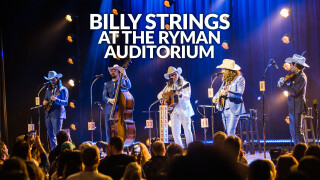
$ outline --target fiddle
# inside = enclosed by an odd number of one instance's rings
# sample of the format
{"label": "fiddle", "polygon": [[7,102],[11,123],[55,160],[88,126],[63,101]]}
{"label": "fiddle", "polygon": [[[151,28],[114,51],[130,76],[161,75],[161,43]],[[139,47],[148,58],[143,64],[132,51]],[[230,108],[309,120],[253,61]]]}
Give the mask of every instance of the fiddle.
{"label": "fiddle", "polygon": [[276,86],[281,87],[284,86],[282,85],[289,82],[296,77],[297,73],[295,72],[291,73],[293,74],[287,75],[285,77],[281,77],[278,82],[278,85]]}

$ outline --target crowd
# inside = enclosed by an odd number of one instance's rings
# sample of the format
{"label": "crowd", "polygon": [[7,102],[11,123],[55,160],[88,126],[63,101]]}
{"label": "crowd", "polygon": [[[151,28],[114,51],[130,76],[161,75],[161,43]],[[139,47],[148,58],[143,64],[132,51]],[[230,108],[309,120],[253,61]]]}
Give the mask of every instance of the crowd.
{"label": "crowd", "polygon": [[[320,147],[317,145],[312,145],[308,147],[303,143],[297,144],[294,148],[292,153],[283,154],[278,157],[276,164],[267,159],[258,159],[249,164],[241,148],[241,140],[237,137],[231,136],[227,137],[225,133],[221,132],[217,132],[214,137],[214,142],[211,146],[198,141],[189,144],[187,149],[183,149],[179,144],[170,144],[166,147],[164,143],[160,141],[154,142],[151,147],[151,152],[149,152],[147,146],[142,143],[135,144],[130,151],[124,147],[124,143],[122,138],[116,136],[111,138],[107,144],[101,144],[105,147],[99,149],[97,146],[89,142],[85,142],[77,148],[69,141],[70,138],[64,130],[57,133],[57,146],[48,154],[43,147],[38,136],[30,136],[24,135],[17,137],[10,155],[5,144],[0,141],[0,180],[41,180],[45,179],[58,180],[80,180],[89,179],[98,180],[102,179],[127,180],[136,180],[145,179],[149,180],[174,179],[202,179],[263,180],[313,180],[320,179]],[[105,153],[107,155],[101,159],[100,155]]]}

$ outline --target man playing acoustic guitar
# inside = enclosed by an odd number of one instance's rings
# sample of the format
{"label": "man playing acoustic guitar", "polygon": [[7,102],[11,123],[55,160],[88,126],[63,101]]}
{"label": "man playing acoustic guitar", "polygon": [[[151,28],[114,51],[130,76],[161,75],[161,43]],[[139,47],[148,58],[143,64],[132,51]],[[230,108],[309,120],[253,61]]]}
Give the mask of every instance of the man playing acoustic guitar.
{"label": "man playing acoustic guitar", "polygon": [[44,104],[46,113],[45,114],[45,122],[49,138],[51,150],[56,147],[57,144],[56,139],[56,134],[62,129],[63,119],[66,119],[66,112],[64,106],[68,106],[68,92],[67,88],[63,86],[61,80],[62,74],[58,74],[54,71],[49,71],[48,76],[49,77],[43,77],[47,80],[51,82],[46,90],[45,97],[43,103]]}
{"label": "man playing acoustic guitar", "polygon": [[182,143],[180,133],[181,135],[181,123],[183,127],[186,140],[186,144],[193,142],[193,136],[191,130],[191,118],[194,114],[194,112],[190,102],[191,88],[188,82],[181,76],[182,71],[181,67],[177,68],[170,66],[166,74],[164,74],[164,77],[169,80],[167,84],[163,90],[157,95],[158,99],[163,98],[165,93],[175,90],[182,89],[174,93],[178,96],[178,102],[175,106],[171,114],[170,113],[171,127],[173,136],[175,143],[181,145],[179,146],[184,147]]}

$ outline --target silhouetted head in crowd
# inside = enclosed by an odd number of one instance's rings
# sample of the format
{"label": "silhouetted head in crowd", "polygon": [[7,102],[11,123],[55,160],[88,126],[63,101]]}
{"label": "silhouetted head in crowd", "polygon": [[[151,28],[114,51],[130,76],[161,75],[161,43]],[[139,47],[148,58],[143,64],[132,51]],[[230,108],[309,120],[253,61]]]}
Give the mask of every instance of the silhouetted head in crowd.
{"label": "silhouetted head in crowd", "polygon": [[218,148],[214,146],[210,146],[204,145],[206,146],[195,146],[192,151],[192,153],[187,153],[187,155],[178,157],[171,161],[169,168],[167,179],[171,180],[180,179],[230,179],[235,180],[242,179],[236,167],[235,162],[230,159],[227,154],[223,152],[221,148]]}
{"label": "silhouetted head in crowd", "polygon": [[68,149],[72,151],[74,147],[72,143],[69,141],[65,141],[67,142],[62,143],[61,148],[62,151]]}
{"label": "silhouetted head in crowd", "polygon": [[30,180],[40,180],[44,179],[44,174],[42,170],[40,170],[42,169],[36,166],[38,165],[36,165],[32,162],[29,161],[24,163],[26,163],[27,170],[29,175]]}
{"label": "silhouetted head in crowd", "polygon": [[310,178],[308,178],[308,177],[304,172],[300,171],[292,171],[294,172],[290,172],[286,178],[286,180],[310,180]]}
{"label": "silhouetted head in crowd", "polygon": [[21,180],[28,180],[29,178],[29,176],[26,165],[24,160],[18,157],[10,157],[10,159],[6,160],[2,168],[2,174],[0,179],[3,180],[14,180],[12,179]]}
{"label": "silhouetted head in crowd", "polygon": [[224,142],[224,149],[228,154],[229,152],[230,157],[235,161],[238,161],[239,159],[240,152],[241,146],[241,142],[240,138],[232,136],[229,136]]}
{"label": "silhouetted head in crowd", "polygon": [[92,146],[92,143],[90,142],[86,142],[82,143],[79,147],[79,151],[81,152],[86,148]]}
{"label": "silhouetted head in crowd", "polygon": [[107,151],[108,155],[111,155],[122,154],[122,151],[124,146],[124,142],[122,137],[118,136],[113,136],[115,137],[111,137],[107,146]]}
{"label": "silhouetted head in crowd", "polygon": [[218,146],[223,145],[224,141],[227,139],[227,135],[223,132],[221,131],[219,131],[215,133],[213,139],[213,144]]}
{"label": "silhouetted head in crowd", "polygon": [[173,143],[168,146],[167,147],[166,153],[167,159],[170,162],[176,154],[177,155],[182,155],[183,153],[183,149],[180,145]]}
{"label": "silhouetted head in crowd", "polygon": [[63,173],[63,177],[66,179],[68,176],[78,172],[83,171],[83,167],[81,158],[81,154],[80,151],[73,151],[68,154],[68,158],[65,163]]}
{"label": "silhouetted head in crowd", "polygon": [[58,158],[57,163],[57,175],[58,177],[62,177],[63,175],[63,171],[66,163],[68,159],[69,158],[72,151],[67,149],[65,150],[63,150]]}
{"label": "silhouetted head in crowd", "polygon": [[157,141],[153,143],[151,149],[152,147],[152,152],[153,152],[155,156],[165,156],[166,152],[164,143],[161,141]]}
{"label": "silhouetted head in crowd", "polygon": [[305,143],[298,143],[294,148],[293,152],[293,156],[295,157],[298,162],[299,162],[302,157],[304,156],[305,152],[307,149],[307,147]]}
{"label": "silhouetted head in crowd", "polygon": [[320,146],[316,145],[312,145],[310,146],[309,146],[305,153],[306,156],[310,156],[308,155],[314,156],[318,158],[320,161]]}
{"label": "silhouetted head in crowd", "polygon": [[142,179],[142,173],[141,166],[136,162],[132,162],[130,163],[126,166],[126,167],[123,177],[122,176],[121,180],[138,180]]}
{"label": "silhouetted head in crowd", "polygon": [[288,174],[290,173],[290,169],[293,165],[297,165],[298,163],[298,162],[293,155],[289,154],[283,154],[285,155],[280,155],[277,160],[277,164],[276,167],[277,173],[276,178],[279,180],[285,179]]}
{"label": "silhouetted head in crowd", "polygon": [[60,131],[56,134],[57,141],[57,145],[60,146],[65,142],[69,140],[69,136],[66,131],[62,131],[64,130]]}
{"label": "silhouetted head in crowd", "polygon": [[95,146],[90,146],[83,150],[82,154],[81,152],[81,157],[82,161],[85,166],[85,171],[96,171],[98,167],[100,160],[100,153],[99,149]]}
{"label": "silhouetted head in crowd", "polygon": [[313,156],[304,156],[299,162],[298,170],[303,172],[312,180],[318,180],[320,176],[320,160],[317,158]]}
{"label": "silhouetted head in crowd", "polygon": [[23,160],[27,160],[27,161],[31,160],[31,150],[29,144],[25,141],[17,141],[19,142],[15,143],[13,148],[12,155],[13,156],[19,157],[23,159]]}
{"label": "silhouetted head in crowd", "polygon": [[191,154],[192,156],[194,152],[196,154],[194,154],[195,156],[198,152],[198,149],[206,148],[204,147],[207,146],[200,141],[195,141],[190,143],[189,142],[188,147],[187,154],[189,155]]}
{"label": "silhouetted head in crowd", "polygon": [[265,159],[260,159],[255,161],[254,161],[250,164],[249,169],[249,180],[274,180],[276,175],[276,171],[274,165],[272,161]]}

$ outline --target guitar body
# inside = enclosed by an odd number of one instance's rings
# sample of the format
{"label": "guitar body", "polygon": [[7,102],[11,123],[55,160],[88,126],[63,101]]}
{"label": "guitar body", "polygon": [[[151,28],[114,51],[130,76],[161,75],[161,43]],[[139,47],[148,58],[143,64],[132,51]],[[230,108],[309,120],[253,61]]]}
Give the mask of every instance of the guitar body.
{"label": "guitar body", "polygon": [[[221,92],[218,92],[218,99],[219,99],[217,104],[216,102],[216,109],[219,111],[223,111],[225,106],[225,102],[227,97],[221,94]],[[222,90],[226,90],[228,88],[223,87]]]}
{"label": "guitar body", "polygon": [[114,113],[115,115],[113,118],[113,123],[111,123],[111,136],[119,136],[123,138],[125,146],[129,146],[134,142],[136,134],[135,122],[133,120],[134,100],[134,99],[130,92],[122,92],[120,91],[117,104],[117,107]]}
{"label": "guitar body", "polygon": [[168,112],[171,113],[172,113],[173,110],[175,106],[179,103],[179,99],[177,95],[175,95],[175,91],[173,90],[170,91],[166,93],[165,92],[163,96],[169,98],[166,101],[166,102],[168,106]]}
{"label": "guitar body", "polygon": [[[54,102],[50,99],[47,104],[47,105],[44,106],[45,112],[46,113],[48,113],[50,110],[53,103]],[[59,90],[56,92],[55,92],[53,96],[56,97],[62,92]]]}

